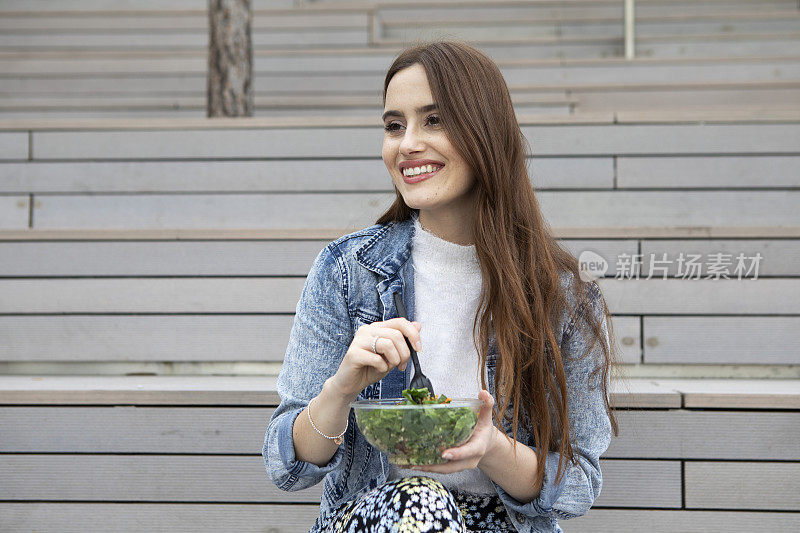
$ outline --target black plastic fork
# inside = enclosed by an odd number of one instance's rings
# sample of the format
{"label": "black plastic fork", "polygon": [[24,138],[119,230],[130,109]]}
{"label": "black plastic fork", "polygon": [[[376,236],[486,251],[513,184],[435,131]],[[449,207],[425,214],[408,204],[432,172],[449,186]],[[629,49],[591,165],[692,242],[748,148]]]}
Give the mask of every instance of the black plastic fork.
{"label": "black plastic fork", "polygon": [[[429,379],[422,373],[417,354],[413,347],[409,338],[405,336],[404,337],[409,348],[411,357],[415,372],[410,385],[411,388],[427,388],[430,396],[434,396],[435,395],[433,387]],[[402,300],[398,292],[394,292],[393,294],[396,307],[400,316],[407,319],[407,312]]]}

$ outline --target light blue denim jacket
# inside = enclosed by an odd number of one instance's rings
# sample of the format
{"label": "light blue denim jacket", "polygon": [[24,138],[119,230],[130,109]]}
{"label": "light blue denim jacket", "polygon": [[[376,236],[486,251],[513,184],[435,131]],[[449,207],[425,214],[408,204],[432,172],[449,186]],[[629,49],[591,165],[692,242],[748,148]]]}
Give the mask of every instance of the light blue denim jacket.
{"label": "light blue denim jacket", "polygon": [[[277,381],[277,389],[281,402],[269,421],[262,451],[268,476],[281,490],[294,491],[308,488],[324,480],[320,516],[327,516],[340,505],[357,497],[385,482],[389,471],[388,457],[368,443],[357,428],[352,410],[344,440],[328,463],[322,467],[299,460],[295,456],[292,433],[296,417],[321,390],[324,382],[337,370],[359,326],[399,316],[392,298],[393,291],[399,291],[407,307],[409,321],[414,319],[413,272],[410,259],[414,225],[411,219],[402,222],[372,226],[342,237],[326,246],[317,256],[309,273],[298,304],[283,365]],[[560,454],[548,451],[543,486],[540,495],[533,502],[522,503],[493,483],[518,532],[561,532],[557,520],[580,516],[587,512],[600,492],[602,483],[599,459],[610,444],[611,428],[598,383],[588,386],[589,373],[602,359],[602,347],[597,342],[588,357],[565,359],[565,364],[572,443],[579,465],[567,464],[567,471],[559,484],[554,483]],[[393,370],[382,380],[364,389],[358,399],[399,397],[410,381],[413,365],[408,365],[406,371]],[[564,355],[584,353],[589,345],[565,314],[558,323]],[[492,338],[486,367],[489,391],[494,397],[494,371],[496,355]],[[602,304],[596,283],[588,284],[596,318],[601,318]],[[534,449],[530,435],[521,426],[516,439]],[[561,283],[569,283],[573,275],[564,274]],[[321,531],[318,519],[310,532]]]}

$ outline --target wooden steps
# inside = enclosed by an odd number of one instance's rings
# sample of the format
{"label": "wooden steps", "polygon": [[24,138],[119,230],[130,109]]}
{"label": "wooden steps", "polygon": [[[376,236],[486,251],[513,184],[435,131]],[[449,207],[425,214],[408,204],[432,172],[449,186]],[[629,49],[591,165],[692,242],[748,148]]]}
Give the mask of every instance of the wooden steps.
{"label": "wooden steps", "polygon": [[[278,532],[305,532],[318,513],[319,487],[283,494],[264,481],[263,460],[259,455],[267,420],[278,400],[271,377],[37,376],[0,376],[0,426],[7,432],[0,442],[0,471],[5,479],[1,492],[0,522],[7,530],[23,527],[58,528],[80,512],[94,512],[96,527],[125,530],[119,523],[135,509],[141,514],[136,524],[172,524],[166,512],[195,515],[188,523],[218,524],[224,529],[238,521],[230,514],[246,507],[248,517],[266,522]],[[589,515],[574,521],[578,530],[628,516],[641,521],[644,508],[662,508],[653,518],[656,528],[666,528],[666,520],[739,520],[730,524],[730,531],[746,531],[757,512],[761,522],[779,529],[797,520],[795,490],[798,428],[800,380],[629,380],[614,383],[613,400],[617,408],[622,432],[603,457],[604,489]],[[736,484],[746,476],[751,484],[747,502],[738,502],[738,492],[725,492],[725,484]],[[290,504],[294,521],[284,521]]]}

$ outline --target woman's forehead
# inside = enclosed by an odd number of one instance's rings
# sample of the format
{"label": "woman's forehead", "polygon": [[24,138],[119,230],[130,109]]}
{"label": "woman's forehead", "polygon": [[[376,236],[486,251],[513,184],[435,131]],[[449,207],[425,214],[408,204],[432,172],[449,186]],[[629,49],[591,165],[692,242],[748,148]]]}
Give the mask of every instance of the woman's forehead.
{"label": "woman's forehead", "polygon": [[388,107],[390,101],[402,102],[415,107],[430,103],[432,100],[430,88],[425,71],[419,63],[395,73],[387,88],[387,93],[386,98]]}

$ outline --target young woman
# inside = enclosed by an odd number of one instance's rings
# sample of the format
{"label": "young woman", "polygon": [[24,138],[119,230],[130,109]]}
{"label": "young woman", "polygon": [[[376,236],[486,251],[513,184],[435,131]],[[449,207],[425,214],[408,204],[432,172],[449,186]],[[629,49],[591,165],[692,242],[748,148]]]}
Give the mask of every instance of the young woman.
{"label": "young woman", "polygon": [[[497,66],[483,53],[460,42],[434,42],[405,50],[392,64],[384,80],[384,138],[382,156],[395,188],[396,200],[374,225],[331,242],[314,261],[300,299],[277,388],[282,401],[269,422],[262,451],[269,476],[282,490],[301,490],[324,480],[320,515],[311,531],[503,531],[540,532],[561,531],[557,520],[583,515],[602,489],[599,458],[618,429],[608,398],[608,380],[614,357],[609,312],[597,283],[581,281],[576,258],[560,247],[543,218],[526,169],[526,143],[515,116],[507,86]],[[360,434],[348,404],[359,398],[399,398],[414,373],[406,338],[418,349],[421,365],[439,394],[483,399],[477,427],[467,443],[445,451],[445,464],[404,469],[394,466]],[[399,318],[392,293],[400,292],[411,320]]]}

